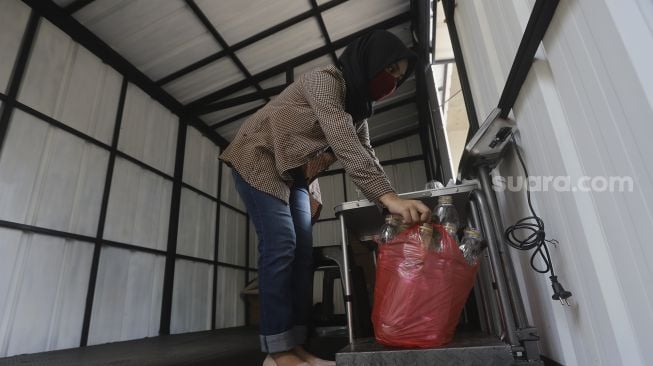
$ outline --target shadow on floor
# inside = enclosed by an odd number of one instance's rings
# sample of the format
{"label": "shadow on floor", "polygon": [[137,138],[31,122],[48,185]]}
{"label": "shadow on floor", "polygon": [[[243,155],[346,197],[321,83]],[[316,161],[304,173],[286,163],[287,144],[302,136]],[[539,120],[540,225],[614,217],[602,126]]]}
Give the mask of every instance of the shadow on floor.
{"label": "shadow on floor", "polygon": [[[252,366],[261,365],[266,354],[260,352],[257,328],[252,327],[240,327],[218,330],[176,335],[155,337],[138,340],[114,343],[33,354],[16,356],[7,358],[0,358],[0,366],[36,365],[59,366],[106,365],[117,366],[171,366],[175,365]],[[307,348],[321,357],[333,360],[336,352],[347,344],[346,338],[319,338],[310,340]]]}

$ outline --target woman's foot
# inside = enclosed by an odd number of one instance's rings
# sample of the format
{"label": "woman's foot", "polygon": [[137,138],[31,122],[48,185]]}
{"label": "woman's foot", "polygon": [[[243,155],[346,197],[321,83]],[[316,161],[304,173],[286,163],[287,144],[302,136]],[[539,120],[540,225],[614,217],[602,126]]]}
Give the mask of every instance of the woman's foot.
{"label": "woman's foot", "polygon": [[263,366],[310,366],[305,361],[296,354],[290,351],[285,351],[287,352],[282,352],[270,354],[265,360]]}
{"label": "woman's foot", "polygon": [[335,361],[323,360],[308,352],[300,346],[296,346],[292,351],[303,360],[307,362],[312,366],[336,366]]}

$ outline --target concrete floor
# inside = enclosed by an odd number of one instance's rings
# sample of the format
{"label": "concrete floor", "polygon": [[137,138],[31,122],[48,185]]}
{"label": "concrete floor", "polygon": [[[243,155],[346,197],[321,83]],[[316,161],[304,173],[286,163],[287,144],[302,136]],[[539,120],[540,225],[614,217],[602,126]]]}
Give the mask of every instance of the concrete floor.
{"label": "concrete floor", "polygon": [[[59,366],[115,365],[124,366],[168,366],[177,365],[250,366],[261,365],[265,355],[259,349],[258,333],[255,327],[240,327],[211,331],[158,337],[79,348],[16,356],[7,358],[0,358],[0,366],[36,365]],[[335,359],[335,353],[347,344],[346,338],[319,338],[311,341],[307,348],[323,358]]]}

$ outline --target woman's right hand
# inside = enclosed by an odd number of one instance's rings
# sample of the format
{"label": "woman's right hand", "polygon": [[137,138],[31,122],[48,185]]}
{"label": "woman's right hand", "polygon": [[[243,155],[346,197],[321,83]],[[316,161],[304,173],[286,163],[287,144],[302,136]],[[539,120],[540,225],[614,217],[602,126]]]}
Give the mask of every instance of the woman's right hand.
{"label": "woman's right hand", "polygon": [[391,192],[383,195],[378,199],[388,210],[392,214],[402,215],[404,223],[411,225],[417,223],[430,221],[431,211],[423,202],[416,200],[407,200],[399,198],[395,192]]}

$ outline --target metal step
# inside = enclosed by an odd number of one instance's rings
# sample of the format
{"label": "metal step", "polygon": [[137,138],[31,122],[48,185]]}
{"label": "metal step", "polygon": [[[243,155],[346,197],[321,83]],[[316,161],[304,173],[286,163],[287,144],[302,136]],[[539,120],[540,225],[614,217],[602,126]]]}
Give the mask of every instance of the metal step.
{"label": "metal step", "polygon": [[352,345],[348,345],[336,354],[336,366],[356,366],[363,365],[386,366],[421,366],[425,365],[432,366],[506,366],[513,365],[515,361],[511,352],[511,347],[494,336],[480,333],[464,333],[460,332],[451,343],[443,347],[424,349],[403,349],[386,347],[376,342],[373,338],[359,339]]}

